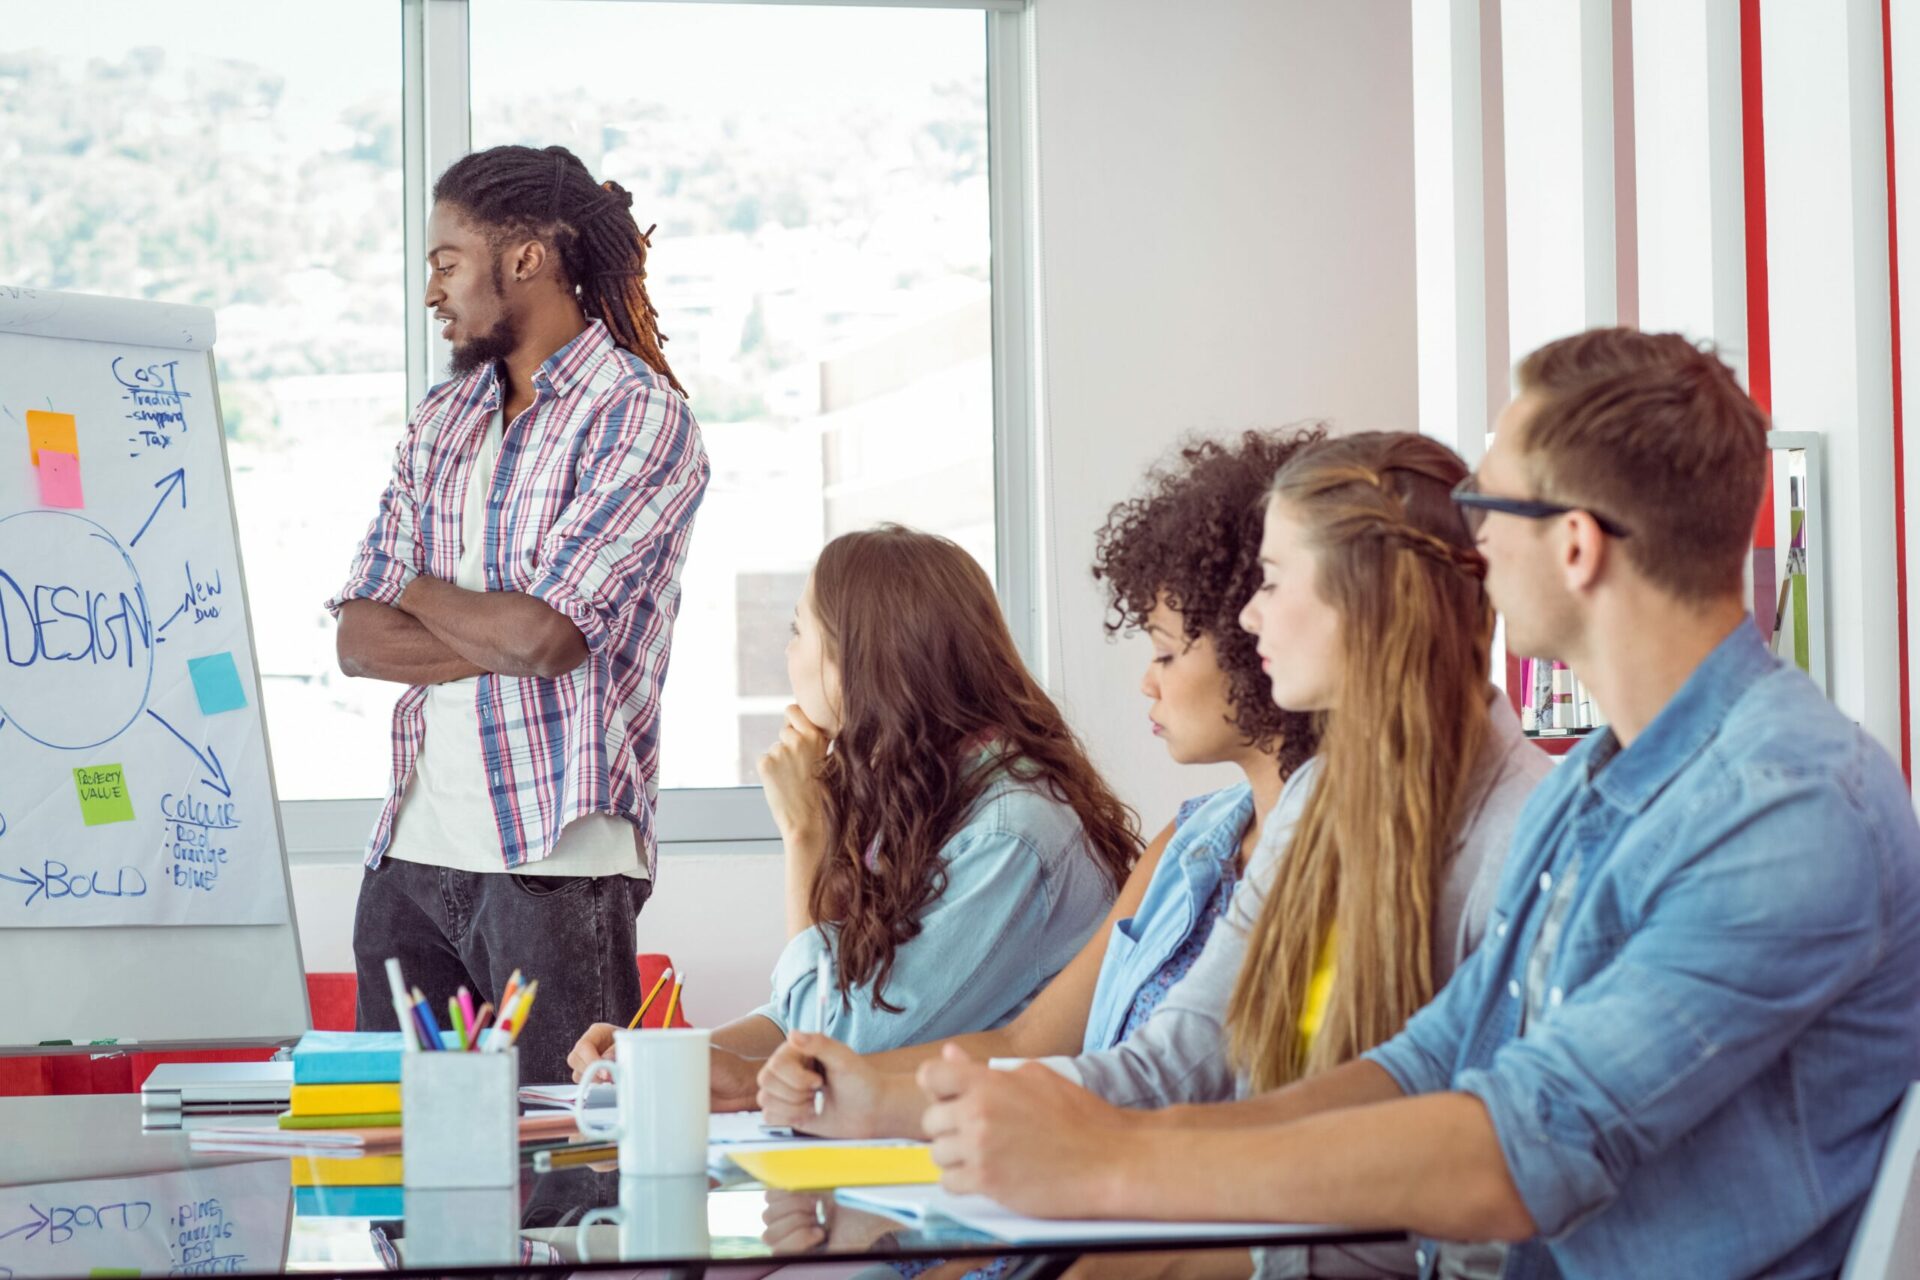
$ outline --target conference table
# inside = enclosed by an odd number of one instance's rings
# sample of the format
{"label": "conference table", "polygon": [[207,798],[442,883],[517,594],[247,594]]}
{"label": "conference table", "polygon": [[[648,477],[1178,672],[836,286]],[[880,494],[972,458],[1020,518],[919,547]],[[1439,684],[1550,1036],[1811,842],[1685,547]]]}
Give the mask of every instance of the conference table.
{"label": "conference table", "polygon": [[931,1217],[917,1225],[853,1208],[831,1192],[781,1192],[724,1172],[684,1179],[624,1179],[611,1167],[579,1166],[537,1173],[530,1156],[521,1161],[518,1185],[493,1189],[427,1190],[316,1179],[303,1157],[220,1154],[195,1150],[182,1129],[144,1129],[137,1095],[0,1099],[0,1279],[153,1275],[351,1275],[363,1273],[530,1275],[571,1271],[640,1271],[687,1280],[711,1271],[730,1280],[744,1280],[797,1266],[793,1280],[862,1275],[864,1280],[902,1280],[945,1258],[986,1263],[1002,1256],[1001,1280],[1047,1280],[1081,1260],[1097,1275],[1103,1256],[1389,1241],[1400,1235],[1323,1226],[1274,1226],[1251,1238],[1167,1230],[1014,1244]]}

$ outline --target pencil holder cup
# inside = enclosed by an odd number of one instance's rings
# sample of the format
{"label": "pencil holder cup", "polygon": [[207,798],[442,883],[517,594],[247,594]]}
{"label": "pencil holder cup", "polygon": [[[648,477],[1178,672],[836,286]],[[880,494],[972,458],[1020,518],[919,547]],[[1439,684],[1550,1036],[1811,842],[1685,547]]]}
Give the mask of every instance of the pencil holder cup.
{"label": "pencil holder cup", "polygon": [[[598,1207],[583,1215],[575,1232],[576,1258],[581,1263],[613,1260],[631,1262],[704,1259],[712,1248],[707,1215],[708,1177],[703,1174],[672,1177],[620,1177],[618,1207]],[[591,1250],[592,1227],[604,1221],[617,1225],[617,1253],[609,1254],[603,1237],[598,1251]]]}
{"label": "pencil holder cup", "polygon": [[500,1052],[415,1052],[404,1055],[402,1069],[403,1184],[410,1188],[466,1188],[516,1186],[518,1182],[518,1050]]}
{"label": "pencil holder cup", "polygon": [[401,1243],[407,1264],[414,1267],[513,1264],[520,1262],[520,1203],[518,1187],[456,1188],[413,1188],[405,1196],[405,1236]]}
{"label": "pencil holder cup", "polygon": [[[597,1059],[582,1073],[572,1110],[581,1133],[591,1139],[616,1142],[621,1176],[692,1176],[706,1171],[710,1081],[709,1032],[703,1029],[620,1030],[614,1035],[615,1059]],[[617,1102],[615,1118],[609,1123],[585,1106],[594,1081],[603,1074],[613,1083]]]}

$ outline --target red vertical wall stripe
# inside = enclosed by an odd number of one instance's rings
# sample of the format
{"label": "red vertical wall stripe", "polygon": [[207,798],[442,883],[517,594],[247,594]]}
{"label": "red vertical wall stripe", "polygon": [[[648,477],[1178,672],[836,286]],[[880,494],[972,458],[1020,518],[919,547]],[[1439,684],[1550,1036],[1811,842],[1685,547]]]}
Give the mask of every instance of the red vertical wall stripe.
{"label": "red vertical wall stripe", "polygon": [[[1748,374],[1749,392],[1763,410],[1771,411],[1769,306],[1768,298],[1764,139],[1762,109],[1760,0],[1740,0],[1740,37],[1747,318]],[[1771,519],[1763,521],[1770,537]]]}
{"label": "red vertical wall stripe", "polygon": [[1912,777],[1907,604],[1907,567],[1903,412],[1902,405],[1901,330],[1897,220],[1891,13],[1891,0],[1882,0],[1883,74],[1885,101],[1885,128],[1890,306],[1894,496],[1896,547],[1896,600],[1902,768],[1910,782]]}
{"label": "red vertical wall stripe", "polygon": [[[1767,259],[1764,138],[1762,106],[1760,0],[1740,0],[1740,42],[1748,368],[1748,392],[1764,411],[1771,412],[1770,334]],[[1756,549],[1771,549],[1774,545],[1774,500],[1770,468],[1752,540]]]}

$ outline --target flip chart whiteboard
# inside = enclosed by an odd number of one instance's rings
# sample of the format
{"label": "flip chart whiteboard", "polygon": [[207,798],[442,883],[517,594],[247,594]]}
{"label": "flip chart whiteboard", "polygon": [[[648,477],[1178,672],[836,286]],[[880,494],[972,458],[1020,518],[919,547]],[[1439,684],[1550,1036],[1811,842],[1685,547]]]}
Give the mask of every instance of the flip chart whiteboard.
{"label": "flip chart whiteboard", "polygon": [[[32,985],[9,1039],[229,1040],[298,1035],[308,1019],[232,506],[212,358],[213,316],[208,309],[0,287],[0,970],[57,979]],[[174,1007],[187,991],[197,1013]]]}

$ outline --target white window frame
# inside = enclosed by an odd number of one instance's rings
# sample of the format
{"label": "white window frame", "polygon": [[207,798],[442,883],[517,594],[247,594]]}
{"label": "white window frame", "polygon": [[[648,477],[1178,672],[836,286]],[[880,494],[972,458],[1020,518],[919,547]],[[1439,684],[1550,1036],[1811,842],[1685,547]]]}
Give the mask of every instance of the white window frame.
{"label": "white window frame", "polygon": [[[996,578],[1012,634],[1035,674],[1045,682],[1038,467],[1036,225],[1031,193],[1033,94],[1031,0],[690,0],[698,3],[775,3],[826,6],[975,10],[986,16],[992,307]],[[446,345],[418,300],[425,292],[424,238],[433,180],[471,147],[471,95],[468,0],[399,0],[402,25],[406,362],[409,407],[418,402],[448,355]],[[664,789],[657,805],[657,834],[663,857],[677,852],[757,851],[777,841],[777,833],[758,786]],[[282,823],[290,859],[298,866],[358,859],[384,797],[281,802]],[[685,3],[689,0],[599,0],[603,3]]]}

